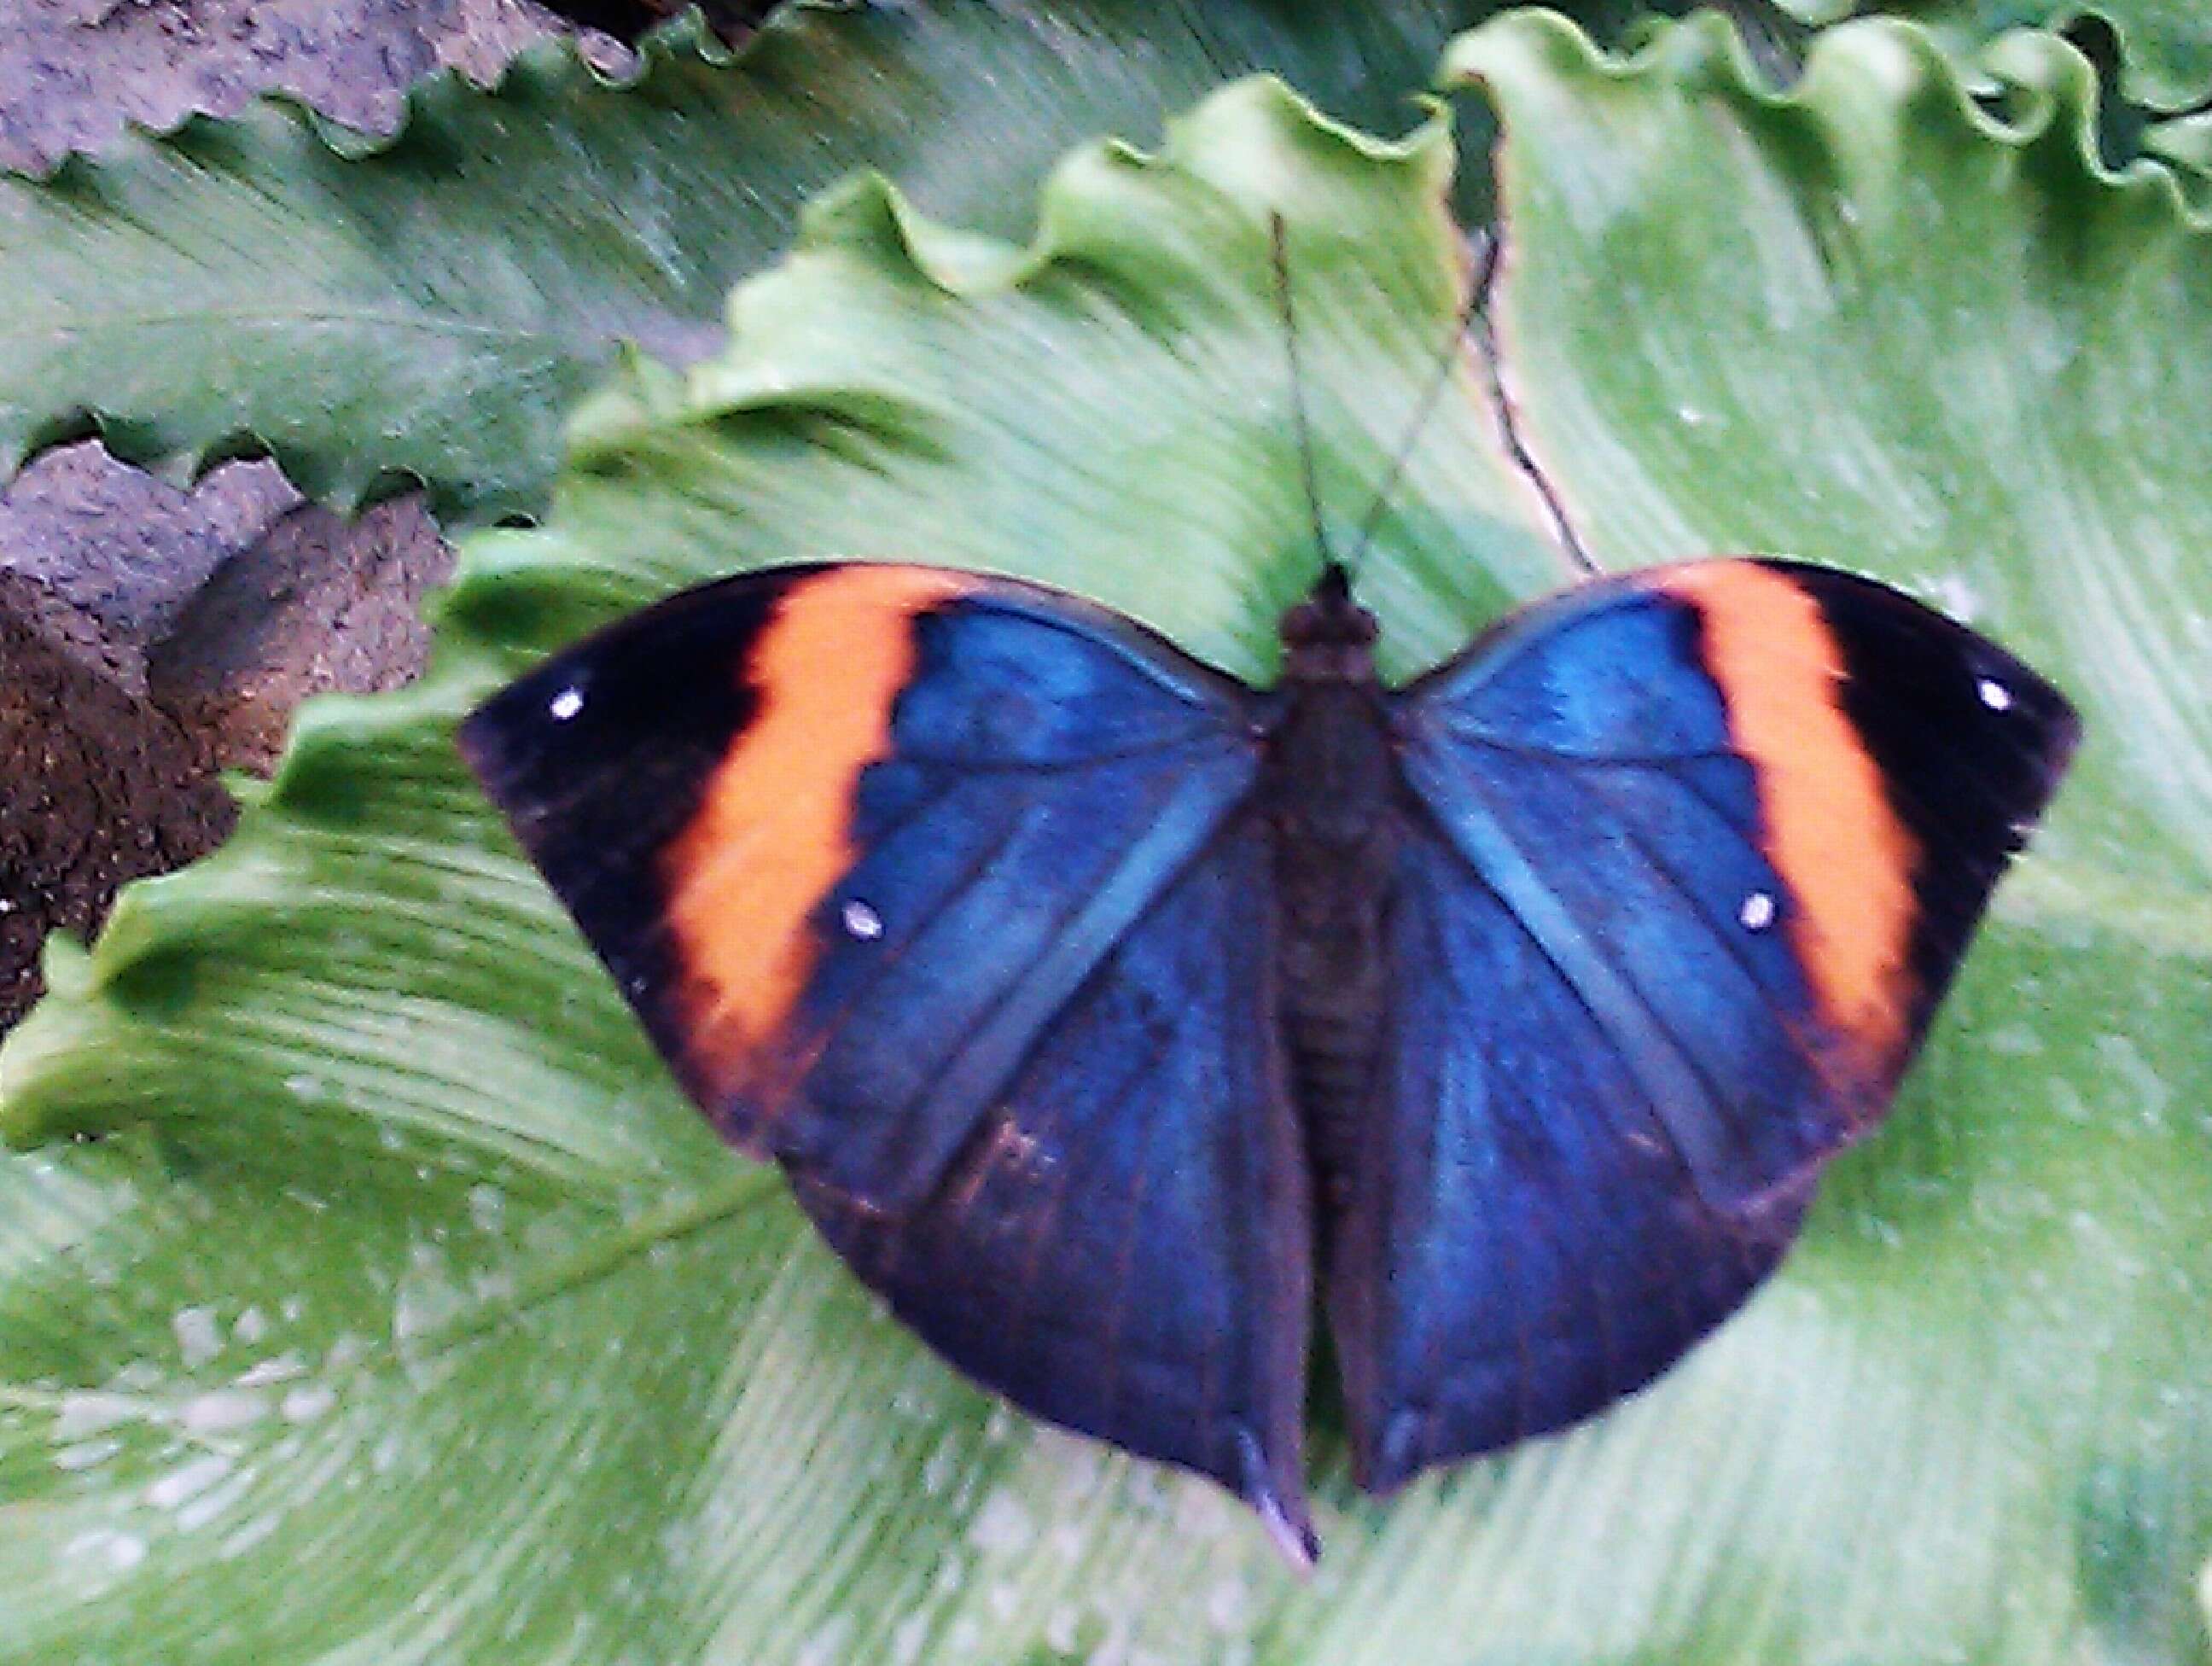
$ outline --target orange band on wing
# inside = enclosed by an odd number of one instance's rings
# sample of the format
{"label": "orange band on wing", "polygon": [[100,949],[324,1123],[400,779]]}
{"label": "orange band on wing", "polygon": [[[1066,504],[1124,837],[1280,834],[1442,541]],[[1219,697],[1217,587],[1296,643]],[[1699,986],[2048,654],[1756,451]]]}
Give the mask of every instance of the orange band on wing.
{"label": "orange band on wing", "polygon": [[1911,938],[1918,906],[1912,883],[1918,849],[1890,803],[1879,766],[1839,702],[1847,672],[1835,637],[1814,599],[1785,574],[1741,561],[1691,563],[1654,577],[1655,587],[1692,602],[1702,613],[1706,664],[1726,702],[1732,742],[1757,770],[1767,856],[1799,904],[1790,921],[1791,940],[1826,1016],[1863,1046],[1878,1071],[1893,1069],[1909,1038]]}
{"label": "orange band on wing", "polygon": [[890,750],[891,704],[914,675],[914,616],[975,587],[965,575],[924,568],[852,565],[801,580],[783,595],[742,666],[732,667],[757,693],[757,709],[707,783],[697,814],[664,856],[669,927],[684,970],[694,1067],[724,1092],[742,1083],[754,1053],[785,1024],[811,972],[819,947],[810,927],[811,913],[855,860],[851,824],[854,793],[862,771]]}

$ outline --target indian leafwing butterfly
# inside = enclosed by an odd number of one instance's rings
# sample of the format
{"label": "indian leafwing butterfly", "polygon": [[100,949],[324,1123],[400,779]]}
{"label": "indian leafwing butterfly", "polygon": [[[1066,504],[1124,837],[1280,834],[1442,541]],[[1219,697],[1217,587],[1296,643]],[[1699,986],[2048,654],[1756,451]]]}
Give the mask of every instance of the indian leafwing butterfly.
{"label": "indian leafwing butterfly", "polygon": [[1650,1381],[1742,1303],[1788,1248],[1826,1162],[1882,1117],[2007,861],[2057,784],[2077,733],[2067,701],[2002,648],[1892,589],[1838,570],[1777,560],[1719,558],[1596,579],[1522,610],[1410,685],[1385,689],[1371,658],[1376,627],[1324,544],[1319,580],[1283,620],[1281,681],[1261,690],[1210,669],[1127,618],[1036,584],[944,568],[840,562],[756,570],[675,596],[561,654],[485,703],[462,729],[463,751],[693,1097],[739,1150],[778,1162],[836,1253],[945,1359],[1020,1407],[1067,1427],[1212,1477],[1253,1505],[1294,1559],[1314,1554],[1301,1445],[1311,1322],[1318,1302],[1335,1343],[1356,1478],[1369,1490],[1579,1420]]}

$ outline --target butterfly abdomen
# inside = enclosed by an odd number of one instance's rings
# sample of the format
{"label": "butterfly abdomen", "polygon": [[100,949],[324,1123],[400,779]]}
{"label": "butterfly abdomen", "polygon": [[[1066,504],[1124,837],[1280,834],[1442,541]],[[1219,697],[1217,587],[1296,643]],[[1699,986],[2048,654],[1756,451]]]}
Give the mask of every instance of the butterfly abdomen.
{"label": "butterfly abdomen", "polygon": [[1311,682],[1286,678],[1283,716],[1272,735],[1266,781],[1276,874],[1278,1002],[1292,1095],[1304,1125],[1318,1195],[1327,1207],[1343,1205],[1358,1159],[1358,1128],[1373,1090],[1385,1037],[1389,1002],[1387,923],[1397,859],[1394,763],[1386,707],[1372,678]]}

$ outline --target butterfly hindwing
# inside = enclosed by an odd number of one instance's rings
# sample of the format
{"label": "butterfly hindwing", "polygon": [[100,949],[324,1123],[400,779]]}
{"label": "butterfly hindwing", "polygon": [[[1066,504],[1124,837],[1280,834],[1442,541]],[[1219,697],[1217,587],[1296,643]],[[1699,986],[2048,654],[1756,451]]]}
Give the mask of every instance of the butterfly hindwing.
{"label": "butterfly hindwing", "polygon": [[1757,1210],[1735,1216],[1705,1202],[1632,1072],[1605,1040],[1578,992],[1516,919],[1511,905],[1473,880],[1466,859],[1434,825],[1411,818],[1402,842],[1389,946],[1397,984],[1376,1093],[1364,1124],[1350,1205],[1335,1229],[1325,1276],[1360,1482],[1386,1492],[1430,1465],[1498,1447],[1575,1422],[1649,1382],[1735,1307],[1786,1248],[1810,1186],[1805,1170],[1766,1193]]}
{"label": "butterfly hindwing", "polygon": [[911,1212],[883,1215],[823,1188],[801,1186],[800,1197],[830,1242],[907,1324],[964,1371],[1024,1408],[1139,1454],[1208,1474],[1255,1506],[1296,1557],[1311,1558],[1300,1454],[1311,1262],[1305,1154],[1288,1095],[1273,1019],[1273,932],[1264,831],[1248,813],[1190,863],[1044,1028],[931,1197]]}
{"label": "butterfly hindwing", "polygon": [[1245,692],[1120,617],[1041,588],[945,569],[848,564],[767,569],[680,594],[560,654],[485,704],[463,728],[464,751],[692,1094],[743,1149],[777,1157],[876,1207],[906,1207],[927,1195],[1042,1025],[1247,792],[1257,763],[1242,714]]}
{"label": "butterfly hindwing", "polygon": [[1519,615],[1399,698],[1396,728],[1407,792],[1392,943],[1392,1033],[1328,1275],[1362,1477],[1387,1488],[1423,1467],[1570,1423],[1651,1378],[1745,1298],[1785,1249],[1822,1164],[1883,1112],[2003,865],[2054,787],[2075,733],[2063,698],[1999,648],[1893,591],[1839,573],[1777,562],[1723,560],[1588,585]]}

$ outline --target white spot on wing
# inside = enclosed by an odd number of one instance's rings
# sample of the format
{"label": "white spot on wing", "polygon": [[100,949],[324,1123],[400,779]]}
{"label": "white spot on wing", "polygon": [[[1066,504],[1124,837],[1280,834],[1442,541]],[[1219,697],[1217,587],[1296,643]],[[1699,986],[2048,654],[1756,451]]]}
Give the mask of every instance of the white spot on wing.
{"label": "white spot on wing", "polygon": [[884,923],[879,915],[865,903],[854,899],[845,903],[842,915],[842,924],[849,935],[859,940],[870,941],[880,938],[884,931]]}
{"label": "white spot on wing", "polygon": [[1983,704],[1990,709],[2001,712],[2009,709],[2014,702],[2014,697],[2008,688],[1996,679],[1985,677],[1977,682],[1977,691]]}
{"label": "white spot on wing", "polygon": [[581,711],[585,698],[580,689],[572,685],[564,688],[554,696],[549,704],[549,713],[555,721],[565,722],[572,719]]}
{"label": "white spot on wing", "polygon": [[1776,916],[1776,903],[1771,895],[1762,891],[1752,892],[1745,897],[1739,912],[1739,919],[1745,927],[1754,932],[1765,930],[1772,924]]}

